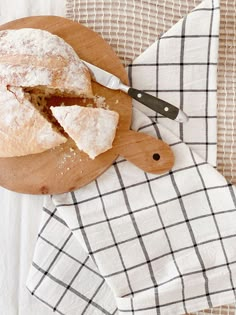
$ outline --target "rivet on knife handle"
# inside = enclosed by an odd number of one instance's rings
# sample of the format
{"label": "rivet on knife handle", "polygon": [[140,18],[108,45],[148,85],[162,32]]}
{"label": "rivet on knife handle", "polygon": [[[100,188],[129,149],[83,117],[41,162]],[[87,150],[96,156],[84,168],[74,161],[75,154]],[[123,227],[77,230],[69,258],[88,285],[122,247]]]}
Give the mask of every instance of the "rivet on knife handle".
{"label": "rivet on knife handle", "polygon": [[176,107],[158,98],[144,92],[133,88],[129,88],[128,93],[132,98],[147,106],[155,111],[158,111],[162,115],[167,117],[173,120],[175,120],[179,122],[183,122],[187,121],[187,116]]}

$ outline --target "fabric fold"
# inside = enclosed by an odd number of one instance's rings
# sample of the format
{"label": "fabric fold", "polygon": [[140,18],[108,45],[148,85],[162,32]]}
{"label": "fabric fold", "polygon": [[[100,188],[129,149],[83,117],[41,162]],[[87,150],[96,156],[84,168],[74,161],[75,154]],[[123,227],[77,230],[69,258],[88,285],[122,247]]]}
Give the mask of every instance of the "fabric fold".
{"label": "fabric fold", "polygon": [[223,293],[227,299],[233,300],[235,287],[234,279],[236,274],[234,249],[236,208],[235,187],[226,181],[224,177],[164,127],[156,125],[146,116],[138,110],[134,109],[133,116],[136,123],[132,126],[154,136],[160,135],[162,139],[170,144],[176,158],[175,166],[169,173],[157,176],[146,174],[125,160],[120,158],[109,170],[110,174],[108,182],[107,174],[102,175],[95,181],[75,192],[53,196],[52,199],[60,214],[66,222],[78,241],[94,260],[99,270],[116,297],[120,314],[127,313],[156,314],[157,310],[162,314],[170,314],[174,310],[176,314],[183,314],[197,309],[195,305],[201,305],[201,308],[210,308],[217,304]]}
{"label": "fabric fold", "polygon": [[176,122],[158,114],[152,110],[134,100],[133,102],[135,106],[155,121],[163,125],[170,130],[196,152],[205,160],[214,166],[216,165],[217,118],[216,116],[217,108],[217,69],[219,38],[219,24],[220,18],[219,5],[219,1],[202,1],[202,3],[165,33],[148,49],[141,55],[128,67],[130,80],[132,85],[179,107],[186,112],[189,117],[189,122],[186,124],[176,124]]}
{"label": "fabric fold", "polygon": [[31,267],[26,285],[30,292],[34,296],[51,308],[55,312],[62,314],[108,314],[106,315],[116,314],[116,305],[112,293],[109,289],[105,281],[98,271],[97,267],[82,247],[77,241],[73,233],[61,217],[57,209],[49,196],[45,200],[43,211],[42,220],[35,250],[34,259]]}

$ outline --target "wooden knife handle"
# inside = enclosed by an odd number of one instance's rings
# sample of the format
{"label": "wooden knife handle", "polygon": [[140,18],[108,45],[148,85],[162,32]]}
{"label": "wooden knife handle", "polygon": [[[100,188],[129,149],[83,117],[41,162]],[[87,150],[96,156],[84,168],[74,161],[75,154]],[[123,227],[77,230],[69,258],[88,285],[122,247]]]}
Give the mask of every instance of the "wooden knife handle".
{"label": "wooden knife handle", "polygon": [[115,141],[114,147],[116,147],[117,153],[144,171],[148,173],[158,174],[163,173],[169,171],[173,167],[174,163],[174,155],[170,147],[163,141],[143,133],[129,130],[129,131],[120,132]]}

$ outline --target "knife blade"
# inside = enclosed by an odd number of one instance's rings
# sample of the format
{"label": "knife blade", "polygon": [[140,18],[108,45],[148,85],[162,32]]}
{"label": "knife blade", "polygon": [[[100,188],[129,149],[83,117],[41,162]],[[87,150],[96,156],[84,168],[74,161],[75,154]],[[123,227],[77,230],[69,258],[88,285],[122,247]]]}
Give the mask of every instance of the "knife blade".
{"label": "knife blade", "polygon": [[163,100],[146,93],[140,90],[133,88],[122,83],[120,79],[116,76],[94,65],[82,60],[89,70],[91,74],[92,80],[110,89],[119,90],[123,91],[129,95],[134,99],[155,111],[168,118],[176,121],[180,123],[188,122],[188,116],[182,110],[175,106]]}

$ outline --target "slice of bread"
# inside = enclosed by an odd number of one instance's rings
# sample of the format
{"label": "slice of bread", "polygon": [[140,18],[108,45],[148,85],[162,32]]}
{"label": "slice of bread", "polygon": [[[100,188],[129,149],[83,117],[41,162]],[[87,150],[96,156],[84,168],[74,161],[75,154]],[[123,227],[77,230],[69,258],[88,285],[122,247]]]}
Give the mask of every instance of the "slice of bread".
{"label": "slice of bread", "polygon": [[83,107],[76,105],[71,106],[51,107],[51,111],[60,124],[71,138],[74,140],[78,148],[88,154],[91,159],[93,159],[100,154],[112,148],[112,143],[114,139],[119,118],[119,114],[116,112],[99,108],[93,108]]}
{"label": "slice of bread", "polygon": [[0,86],[0,157],[7,157],[20,156],[39,153],[61,144],[67,141],[66,138],[53,129],[51,123],[47,121],[33,105],[30,94],[24,92],[22,88],[18,87],[8,87]]}
{"label": "slice of bread", "polygon": [[88,98],[93,96],[91,85],[91,79],[89,70],[80,59],[72,47],[61,38],[46,31],[38,29],[25,28],[16,30],[6,30],[0,31],[0,84],[4,86],[15,86],[22,87],[29,91],[33,90],[35,93],[42,92],[46,95],[71,96],[86,97]]}

